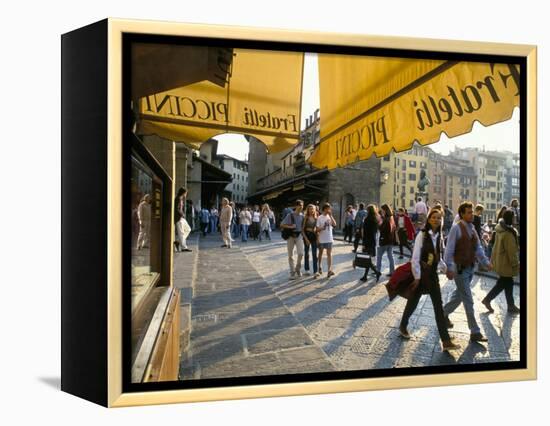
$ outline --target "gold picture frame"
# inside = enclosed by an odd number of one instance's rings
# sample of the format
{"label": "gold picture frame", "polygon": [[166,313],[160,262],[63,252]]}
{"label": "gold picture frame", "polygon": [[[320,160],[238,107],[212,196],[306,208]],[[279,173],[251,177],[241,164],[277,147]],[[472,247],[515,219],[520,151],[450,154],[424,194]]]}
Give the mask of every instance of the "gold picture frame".
{"label": "gold picture frame", "polygon": [[[534,380],[537,376],[537,215],[537,157],[536,138],[537,72],[537,51],[535,46],[525,45],[362,35],[334,34],[329,33],[207,25],[116,19],[108,19],[101,22],[97,32],[102,37],[101,45],[105,48],[97,55],[105,55],[106,103],[105,151],[102,155],[106,166],[97,172],[105,172],[105,205],[101,206],[105,214],[105,262],[102,266],[107,281],[101,285],[101,295],[93,296],[105,302],[99,309],[105,314],[106,330],[96,338],[104,340],[104,355],[97,385],[101,390],[96,392],[80,389],[76,379],[71,378],[79,371],[70,360],[78,355],[78,349],[64,347],[62,389],[110,407],[222,400],[360,391],[526,380]],[[190,37],[315,45],[361,47],[382,49],[463,54],[514,56],[526,60],[526,79],[526,169],[522,171],[527,180],[527,192],[524,199],[527,206],[527,239],[526,292],[525,296],[527,333],[525,337],[526,345],[526,368],[482,371],[367,378],[184,389],[152,390],[136,392],[124,392],[123,381],[123,260],[123,198],[121,189],[124,183],[122,166],[123,160],[123,38],[124,34],[155,35],[177,37]],[[68,268],[63,278],[64,312],[63,322],[76,321],[76,307],[82,294],[70,292],[79,276]],[[63,101],[68,104],[79,80],[67,71],[63,80],[65,95]],[[71,41],[77,39],[80,29],[65,35],[67,68],[71,61],[78,61],[80,56],[72,51]],[[78,323],[65,329],[63,336],[66,343],[75,345]],[[71,209],[70,193],[63,191],[63,198],[68,213]],[[70,131],[64,135],[67,145],[73,140]],[[71,173],[68,168],[64,180],[70,179]],[[62,261],[66,264],[71,260],[64,256]],[[71,155],[67,154],[63,161],[68,161]]]}

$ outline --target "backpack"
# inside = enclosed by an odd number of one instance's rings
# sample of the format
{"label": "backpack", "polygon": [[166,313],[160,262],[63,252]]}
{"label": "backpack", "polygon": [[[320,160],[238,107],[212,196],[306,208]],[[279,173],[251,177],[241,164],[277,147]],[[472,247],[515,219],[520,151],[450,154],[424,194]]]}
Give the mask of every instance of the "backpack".
{"label": "backpack", "polygon": [[[281,236],[284,240],[288,240],[291,236],[296,236],[294,235],[296,231],[294,229],[290,229],[285,227],[281,231]],[[291,219],[292,224],[295,224],[294,214],[292,213],[290,213]]]}

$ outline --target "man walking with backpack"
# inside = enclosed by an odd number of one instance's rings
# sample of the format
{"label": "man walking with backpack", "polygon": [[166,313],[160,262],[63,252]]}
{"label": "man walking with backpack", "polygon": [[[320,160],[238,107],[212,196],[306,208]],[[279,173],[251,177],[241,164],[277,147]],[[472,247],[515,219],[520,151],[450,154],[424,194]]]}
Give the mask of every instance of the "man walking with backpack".
{"label": "man walking with backpack", "polygon": [[[301,264],[304,253],[304,242],[301,234],[303,225],[303,200],[296,200],[294,211],[287,214],[281,223],[281,227],[284,234],[288,234],[287,243],[288,260],[290,271],[290,280],[294,280],[298,277],[302,277],[301,270]],[[297,256],[296,264],[294,262],[294,248],[296,248]],[[284,238],[287,235],[283,235]]]}

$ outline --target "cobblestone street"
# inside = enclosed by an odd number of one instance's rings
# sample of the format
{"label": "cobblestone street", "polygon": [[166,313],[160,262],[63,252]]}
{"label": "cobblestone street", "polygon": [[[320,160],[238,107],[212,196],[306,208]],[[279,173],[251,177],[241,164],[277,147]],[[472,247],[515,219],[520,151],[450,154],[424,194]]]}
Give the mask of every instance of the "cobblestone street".
{"label": "cobblestone street", "polygon": [[[508,315],[503,293],[492,302],[496,313],[488,314],[480,301],[494,284],[496,279],[476,275],[472,286],[479,323],[489,343],[470,343],[465,313],[462,307],[450,316],[455,325],[450,334],[461,345],[461,349],[448,353],[441,350],[430,298],[424,295],[409,323],[409,332],[414,336],[408,342],[399,336],[398,327],[406,300],[399,297],[390,302],[384,285],[387,263],[382,264],[383,276],[378,284],[373,276],[365,283],[359,281],[364,269],[352,270],[352,245],[336,240],[333,250],[335,276],[327,279],[326,274],[316,279],[308,275],[290,282],[285,241],[274,231],[272,241],[242,243],[238,239],[231,250],[220,247],[221,241],[218,236],[200,237],[191,308],[191,335],[189,348],[182,356],[180,379],[249,376],[343,370],[358,370],[519,360],[519,316]],[[440,279],[444,302],[455,285],[442,275]],[[514,286],[515,296],[518,302],[518,286]]]}

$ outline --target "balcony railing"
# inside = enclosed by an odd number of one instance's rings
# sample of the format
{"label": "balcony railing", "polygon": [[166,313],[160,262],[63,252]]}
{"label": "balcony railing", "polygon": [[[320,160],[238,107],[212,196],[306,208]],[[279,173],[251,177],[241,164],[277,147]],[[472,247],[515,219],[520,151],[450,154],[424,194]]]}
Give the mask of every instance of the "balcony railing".
{"label": "balcony railing", "polygon": [[278,169],[271,173],[257,180],[257,190],[259,191],[273,186],[285,181],[304,175],[313,171],[312,166],[308,163],[306,163],[303,159],[297,158],[295,163],[291,166],[286,168],[285,170],[281,169]]}

